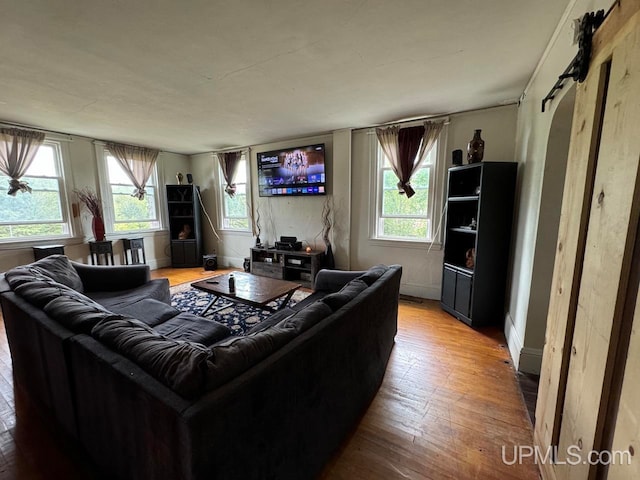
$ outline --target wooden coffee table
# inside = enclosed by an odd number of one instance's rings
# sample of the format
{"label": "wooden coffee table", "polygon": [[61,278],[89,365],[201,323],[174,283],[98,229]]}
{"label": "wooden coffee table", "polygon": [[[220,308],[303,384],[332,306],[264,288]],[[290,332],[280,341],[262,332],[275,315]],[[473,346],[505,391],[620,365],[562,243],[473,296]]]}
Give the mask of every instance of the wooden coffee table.
{"label": "wooden coffee table", "polygon": [[[220,275],[204,280],[190,284],[197,289],[214,295],[214,297],[199,315],[204,316],[213,306],[220,296],[234,301],[270,311],[275,311],[286,307],[293,294],[301,285],[297,283],[239,272],[234,272],[235,282],[235,293],[229,293],[229,274]],[[267,304],[285,295],[284,300],[277,309],[269,306]],[[214,309],[214,313],[232,305],[230,303]]]}

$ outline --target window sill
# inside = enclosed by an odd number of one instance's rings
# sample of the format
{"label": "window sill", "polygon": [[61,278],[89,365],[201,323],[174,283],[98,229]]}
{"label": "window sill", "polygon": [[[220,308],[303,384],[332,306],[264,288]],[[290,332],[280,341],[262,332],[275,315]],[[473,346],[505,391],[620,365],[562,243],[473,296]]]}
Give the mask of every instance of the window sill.
{"label": "window sill", "polygon": [[402,239],[394,240],[393,239],[369,238],[370,245],[389,248],[411,249],[439,251],[442,250],[442,243],[438,242],[416,241],[418,240],[400,240]]}
{"label": "window sill", "polygon": [[249,237],[253,237],[252,231],[244,230],[227,229],[219,228],[218,230],[221,234],[228,235],[235,235]]}
{"label": "window sill", "polygon": [[169,235],[169,229],[154,229],[152,230],[144,230],[124,231],[110,232],[105,234],[106,239],[114,241],[121,239],[123,237],[127,238],[134,237],[144,237],[144,238],[160,236]]}
{"label": "window sill", "polygon": [[51,244],[61,245],[65,246],[83,243],[84,239],[82,236],[52,236],[50,237],[41,237],[30,239],[23,239],[9,240],[9,239],[0,241],[0,250],[10,250],[27,249],[36,246]]}

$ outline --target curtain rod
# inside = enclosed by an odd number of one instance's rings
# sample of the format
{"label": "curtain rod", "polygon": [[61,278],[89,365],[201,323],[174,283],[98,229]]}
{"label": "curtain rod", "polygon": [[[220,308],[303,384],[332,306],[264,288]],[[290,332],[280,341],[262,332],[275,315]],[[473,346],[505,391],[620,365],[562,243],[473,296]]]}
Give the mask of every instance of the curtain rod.
{"label": "curtain rod", "polygon": [[49,130],[42,128],[22,124],[14,122],[0,121],[0,126],[4,127],[15,128],[19,128],[37,131],[45,133],[48,133],[62,136],[66,136],[72,139],[73,135],[66,133],[57,131]]}
{"label": "curtain rod", "polygon": [[514,100],[500,105],[495,105],[491,106],[458,111],[440,115],[417,117],[411,119],[407,119],[382,123],[363,127],[353,128],[352,131],[359,131],[373,129],[380,127],[403,124],[422,121],[431,120],[429,121],[445,120],[445,126],[451,123],[450,117],[463,114],[486,110],[506,107],[514,105],[518,105],[518,101]]}

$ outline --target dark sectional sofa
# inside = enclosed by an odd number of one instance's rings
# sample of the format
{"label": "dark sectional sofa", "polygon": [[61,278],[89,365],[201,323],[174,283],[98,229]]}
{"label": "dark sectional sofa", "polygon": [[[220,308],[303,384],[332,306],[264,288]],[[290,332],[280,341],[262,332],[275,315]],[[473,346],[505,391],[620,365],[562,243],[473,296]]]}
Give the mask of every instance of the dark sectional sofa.
{"label": "dark sectional sofa", "polygon": [[173,309],[169,304],[168,280],[150,280],[147,266],[97,267],[69,262],[65,256],[53,256],[0,275],[0,300],[12,357],[15,381],[78,442],[101,470],[118,479],[302,479],[315,477],[359,421],[381,384],[397,329],[397,313],[401,266],[376,266],[365,272],[320,271],[316,280],[316,292],[292,309],[280,310],[242,337],[233,337],[224,325]]}

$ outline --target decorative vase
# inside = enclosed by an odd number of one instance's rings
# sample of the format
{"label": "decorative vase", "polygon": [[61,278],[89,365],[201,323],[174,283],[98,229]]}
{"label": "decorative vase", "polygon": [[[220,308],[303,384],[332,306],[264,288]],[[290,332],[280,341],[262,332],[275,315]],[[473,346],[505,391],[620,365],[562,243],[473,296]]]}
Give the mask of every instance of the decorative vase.
{"label": "decorative vase", "polygon": [[468,145],[468,152],[467,157],[469,165],[475,163],[482,161],[484,153],[484,147],[485,143],[481,136],[481,129],[476,129],[473,137]]}
{"label": "decorative vase", "polygon": [[180,172],[179,171],[176,175],[176,180],[177,178],[178,185],[182,185],[183,181],[183,174]]}
{"label": "decorative vase", "polygon": [[92,220],[92,229],[94,236],[96,242],[100,242],[105,240],[105,228],[104,223],[102,217],[94,216]]}
{"label": "decorative vase", "polygon": [[331,245],[330,243],[326,245],[326,247],[324,259],[324,268],[329,269],[334,269],[335,267],[335,260]]}

